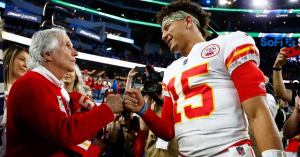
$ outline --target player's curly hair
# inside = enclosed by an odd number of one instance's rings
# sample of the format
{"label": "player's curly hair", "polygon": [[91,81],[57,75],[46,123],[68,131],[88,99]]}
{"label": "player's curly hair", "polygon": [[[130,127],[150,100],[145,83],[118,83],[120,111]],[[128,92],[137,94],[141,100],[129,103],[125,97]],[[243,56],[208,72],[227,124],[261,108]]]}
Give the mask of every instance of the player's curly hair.
{"label": "player's curly hair", "polygon": [[157,18],[157,22],[161,24],[163,20],[164,17],[170,15],[170,14],[179,10],[185,11],[193,16],[197,19],[198,19],[200,23],[200,28],[198,25],[198,28],[202,34],[205,39],[209,34],[207,30],[208,26],[210,13],[208,13],[202,9],[203,8],[199,5],[190,1],[191,0],[179,0],[174,2],[173,2],[168,5],[164,7],[162,7],[161,11],[157,13],[156,18]]}

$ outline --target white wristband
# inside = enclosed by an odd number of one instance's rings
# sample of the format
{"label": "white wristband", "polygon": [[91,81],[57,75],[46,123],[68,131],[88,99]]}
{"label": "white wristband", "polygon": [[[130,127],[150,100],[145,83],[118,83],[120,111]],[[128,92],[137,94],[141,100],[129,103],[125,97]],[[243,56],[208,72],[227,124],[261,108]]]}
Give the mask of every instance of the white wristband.
{"label": "white wristband", "polygon": [[262,152],[262,157],[286,157],[286,153],[283,151],[281,150],[272,149],[268,150]]}

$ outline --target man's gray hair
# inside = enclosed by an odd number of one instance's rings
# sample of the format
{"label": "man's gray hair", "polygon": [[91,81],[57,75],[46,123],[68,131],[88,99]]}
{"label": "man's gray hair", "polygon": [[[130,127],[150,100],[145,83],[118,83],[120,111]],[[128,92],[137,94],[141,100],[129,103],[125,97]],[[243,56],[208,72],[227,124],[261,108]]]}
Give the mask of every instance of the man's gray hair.
{"label": "man's gray hair", "polygon": [[53,29],[48,29],[39,31],[35,33],[34,34],[31,40],[31,43],[29,49],[30,58],[29,65],[28,64],[29,69],[32,69],[38,65],[42,65],[44,61],[44,57],[43,59],[44,54],[48,52],[51,53],[59,46],[59,41],[58,39],[62,37],[64,35],[66,35],[66,31],[62,29],[56,28],[51,28]]}

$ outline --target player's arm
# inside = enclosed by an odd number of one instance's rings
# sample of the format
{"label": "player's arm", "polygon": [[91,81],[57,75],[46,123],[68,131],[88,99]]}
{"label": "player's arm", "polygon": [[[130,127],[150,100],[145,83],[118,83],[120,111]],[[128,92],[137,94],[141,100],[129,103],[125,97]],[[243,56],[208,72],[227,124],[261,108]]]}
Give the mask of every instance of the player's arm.
{"label": "player's arm", "polygon": [[293,138],[294,137],[300,133],[300,102],[299,97],[296,97],[296,101],[295,108],[292,114],[288,119],[284,125],[283,129],[283,133],[285,137],[289,139],[289,138]]}
{"label": "player's arm", "polygon": [[143,120],[144,120],[152,132],[157,136],[165,140],[165,141],[169,141],[173,139],[174,135],[174,129],[172,111],[173,113],[173,109],[172,101],[170,97],[165,97],[164,100],[164,102],[162,110],[161,118],[158,117],[152,110],[148,109],[144,115],[142,115]]}
{"label": "player's arm", "polygon": [[238,67],[232,72],[231,77],[237,89],[240,99],[243,108],[248,118],[249,123],[254,133],[257,143],[259,149],[262,153],[262,157],[276,157],[277,152],[281,153],[282,145],[277,128],[269,110],[267,106],[266,96],[265,98],[266,92],[264,86],[265,79],[263,73],[259,69],[256,64],[252,61],[248,61]]}
{"label": "player's arm", "polygon": [[139,114],[150,129],[156,136],[161,138],[167,141],[171,140],[174,136],[174,128],[172,112],[173,112],[172,101],[170,97],[166,97],[164,98],[164,102],[162,110],[162,114],[161,118],[158,116],[150,109],[149,108],[147,103],[145,103],[144,99],[141,93],[136,89],[129,89],[124,93],[126,93],[124,98],[125,106],[128,109],[133,112],[135,112]]}
{"label": "player's arm", "polygon": [[276,96],[278,96],[290,102],[292,102],[292,95],[293,95],[291,90],[285,88],[285,86],[283,82],[282,73],[282,67],[285,63],[287,59],[285,55],[284,48],[282,48],[279,53],[274,63],[273,68],[273,86]]}

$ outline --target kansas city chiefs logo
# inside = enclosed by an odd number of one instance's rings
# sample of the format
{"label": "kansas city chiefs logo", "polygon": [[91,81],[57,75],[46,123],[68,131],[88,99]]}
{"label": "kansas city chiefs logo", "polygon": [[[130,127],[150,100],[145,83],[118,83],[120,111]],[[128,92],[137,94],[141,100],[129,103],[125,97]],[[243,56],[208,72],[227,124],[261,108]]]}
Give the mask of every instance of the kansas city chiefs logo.
{"label": "kansas city chiefs logo", "polygon": [[204,58],[209,58],[214,56],[218,54],[220,50],[220,47],[216,44],[212,44],[207,46],[202,50],[201,55],[201,57]]}

